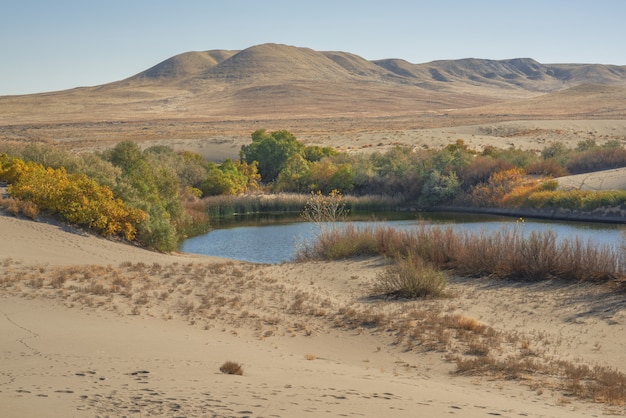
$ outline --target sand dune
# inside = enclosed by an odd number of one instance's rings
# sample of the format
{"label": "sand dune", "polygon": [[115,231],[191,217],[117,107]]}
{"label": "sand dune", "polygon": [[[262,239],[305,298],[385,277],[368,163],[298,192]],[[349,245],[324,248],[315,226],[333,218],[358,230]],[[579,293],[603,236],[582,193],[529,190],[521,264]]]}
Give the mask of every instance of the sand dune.
{"label": "sand dune", "polygon": [[[437,301],[398,302],[367,299],[369,287],[385,264],[379,259],[350,260],[341,262],[262,265],[177,254],[162,255],[80,233],[57,225],[24,220],[2,215],[0,219],[0,334],[0,415],[5,416],[315,416],[518,416],[541,417],[601,416],[626,413],[623,407],[580,400],[559,389],[552,377],[530,374],[519,380],[505,380],[492,375],[458,375],[446,356],[453,355],[460,340],[443,350],[410,345],[397,331],[417,326],[425,312],[441,315],[460,315],[479,320],[503,335],[495,350],[510,350],[524,344],[539,358],[557,358],[588,364],[601,364],[625,372],[626,303],[607,286],[514,283],[453,279],[449,285],[454,298]],[[218,368],[227,360],[242,363],[243,376],[221,374]],[[373,325],[382,314],[393,319],[388,328]]]}

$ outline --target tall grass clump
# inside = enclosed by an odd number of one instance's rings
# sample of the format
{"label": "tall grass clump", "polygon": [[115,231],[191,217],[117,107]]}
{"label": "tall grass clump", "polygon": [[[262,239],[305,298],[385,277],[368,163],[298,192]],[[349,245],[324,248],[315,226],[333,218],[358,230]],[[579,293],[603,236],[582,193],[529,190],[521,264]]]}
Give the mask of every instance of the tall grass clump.
{"label": "tall grass clump", "polygon": [[350,224],[342,228],[321,231],[316,240],[300,249],[296,257],[297,260],[349,258],[355,256],[383,255],[397,261],[418,258],[435,267],[469,277],[486,276],[497,278],[510,278],[535,281],[553,279],[584,281],[603,281],[626,276],[626,259],[623,248],[615,248],[608,245],[599,245],[592,241],[584,241],[578,238],[559,238],[552,230],[524,232],[522,227],[506,228],[490,233],[483,232],[455,231],[448,227],[444,228],[422,224],[410,230],[398,230],[384,226],[358,228]]}
{"label": "tall grass clump", "polygon": [[202,199],[202,201],[211,217],[231,216],[237,214],[245,214],[265,212],[300,212],[305,206],[309,196],[304,194],[293,194],[287,193],[271,194],[253,193],[255,194],[227,195],[212,196]]}
{"label": "tall grass clump", "polygon": [[[225,217],[237,214],[244,214],[270,212],[298,213],[303,211],[311,199],[311,194],[295,193],[279,193],[275,194],[251,193],[250,194],[210,196],[202,199],[202,203],[206,208],[207,213],[212,217]],[[373,212],[377,211],[394,210],[398,207],[400,203],[398,198],[383,195],[349,196],[342,195],[342,200],[344,204],[345,214],[349,211],[366,211]]]}
{"label": "tall grass clump", "polygon": [[294,258],[299,261],[314,260],[335,260],[361,256],[375,256],[382,252],[374,235],[374,231],[370,228],[357,228],[354,224],[350,223],[341,228],[329,228],[320,230],[318,236],[314,241],[299,248]]}
{"label": "tall grass clump", "polygon": [[400,298],[418,298],[431,297],[433,298],[445,296],[445,290],[447,283],[447,275],[429,263],[425,262],[421,257],[410,254],[408,256],[397,259],[395,263],[390,263],[384,271],[377,276],[377,280],[372,291],[376,294]]}
{"label": "tall grass clump", "polygon": [[308,221],[319,225],[320,223],[345,221],[349,211],[346,207],[346,204],[343,195],[338,190],[333,190],[326,196],[319,192],[315,193],[312,193],[305,206],[301,214],[304,219]]}

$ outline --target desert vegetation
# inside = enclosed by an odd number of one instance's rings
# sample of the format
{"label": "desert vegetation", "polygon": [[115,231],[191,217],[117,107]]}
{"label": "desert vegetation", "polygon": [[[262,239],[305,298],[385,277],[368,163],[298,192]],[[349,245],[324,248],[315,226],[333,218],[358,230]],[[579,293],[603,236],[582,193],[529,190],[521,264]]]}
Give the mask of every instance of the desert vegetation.
{"label": "desert vegetation", "polygon": [[488,147],[479,152],[459,140],[440,149],[416,149],[397,147],[383,153],[341,153],[329,147],[306,146],[285,130],[269,132],[262,129],[252,133],[252,143],[241,147],[239,160],[227,159],[217,165],[189,151],[176,152],[168,146],[153,146],[142,150],[136,142],[124,141],[103,152],[75,154],[48,145],[7,143],[0,148],[0,181],[6,181],[11,199],[4,199],[1,204],[12,213],[36,218],[40,210],[108,236],[116,235],[160,251],[173,251],[183,237],[206,232],[211,217],[253,212],[278,211],[301,212],[310,201],[311,195],[328,196],[335,192],[343,195],[346,209],[354,212],[458,206],[580,210],[589,212],[603,207],[621,208],[626,200],[626,191],[595,192],[576,190],[560,190],[553,176],[626,166],[626,152],[618,141],[611,140],[600,146],[592,139],[580,141],[576,148],[568,148],[558,143],[548,145],[540,152]]}
{"label": "desert vegetation", "polygon": [[[566,360],[554,355],[562,342],[547,335],[533,335],[514,330],[499,330],[472,317],[455,311],[450,302],[455,298],[408,300],[400,304],[393,298],[381,298],[377,288],[378,276],[371,281],[357,277],[361,291],[355,296],[317,291],[311,292],[301,280],[278,280],[276,274],[282,266],[262,266],[231,262],[211,264],[195,263],[124,263],[117,266],[32,266],[4,258],[0,275],[0,287],[4,293],[59,300],[69,308],[87,308],[113,311],[121,315],[139,315],[184,320],[191,326],[207,329],[237,330],[248,326],[260,340],[282,335],[311,336],[331,328],[376,335],[392,347],[417,354],[432,352],[439,353],[455,366],[454,375],[487,376],[491,379],[516,380],[534,390],[555,390],[566,396],[619,406],[626,402],[626,376],[612,367],[587,363],[580,359]],[[239,362],[227,361],[219,368],[223,373],[242,374],[244,370]],[[377,295],[367,303],[363,303],[361,296]],[[414,267],[417,258],[412,256],[407,258]],[[381,276],[390,273],[384,267]],[[461,291],[458,285],[451,293]],[[314,359],[313,355],[307,354],[306,359]],[[602,292],[597,298],[606,298]]]}
{"label": "desert vegetation", "polygon": [[236,362],[231,361],[227,361],[221,365],[219,370],[223,373],[233,375],[243,375],[243,370],[242,365]]}
{"label": "desert vegetation", "polygon": [[448,270],[462,275],[475,277],[488,276],[495,278],[511,278],[532,281],[553,279],[600,282],[623,277],[626,273],[626,255],[623,250],[590,242],[582,242],[577,238],[558,238],[552,230],[524,232],[522,225],[488,234],[483,232],[456,231],[449,227],[445,228],[423,224],[410,230],[399,230],[388,227],[360,227],[350,224],[345,227],[324,230],[319,233],[316,240],[300,249],[296,257],[299,260],[333,260],[359,256],[386,256],[403,263],[401,268],[415,271],[418,278],[425,262],[443,270]]}

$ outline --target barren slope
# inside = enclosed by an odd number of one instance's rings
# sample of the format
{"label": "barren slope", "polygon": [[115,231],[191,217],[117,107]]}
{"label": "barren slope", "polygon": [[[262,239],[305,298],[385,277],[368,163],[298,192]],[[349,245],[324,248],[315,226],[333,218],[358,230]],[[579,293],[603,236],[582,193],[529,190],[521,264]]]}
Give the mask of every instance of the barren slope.
{"label": "barren slope", "polygon": [[[143,72],[124,80],[103,85],[42,94],[0,97],[0,125],[43,123],[179,119],[226,120],[273,118],[285,119],[335,116],[363,118],[396,115],[423,115],[529,98],[585,83],[626,86],[626,69],[617,66],[558,64],[544,65],[530,59],[519,59],[499,61],[471,59],[415,64],[400,60],[384,60],[372,62],[347,52],[321,52],[285,45],[263,44],[237,52],[220,50],[184,53],[168,59]],[[601,88],[592,92],[594,96],[583,113],[604,111],[596,102],[604,102],[604,95],[613,93]],[[529,104],[539,114],[543,98]]]}

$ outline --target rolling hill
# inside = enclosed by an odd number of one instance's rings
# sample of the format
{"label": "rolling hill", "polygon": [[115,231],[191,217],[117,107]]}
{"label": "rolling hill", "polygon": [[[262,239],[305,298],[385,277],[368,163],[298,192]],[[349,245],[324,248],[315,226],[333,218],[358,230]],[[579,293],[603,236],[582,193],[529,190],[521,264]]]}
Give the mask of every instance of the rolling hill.
{"label": "rolling hill", "polygon": [[626,66],[590,64],[543,64],[528,58],[493,60],[471,58],[415,64],[399,59],[369,61],[348,52],[326,52],[278,44],[262,44],[239,51],[217,50],[179,54],[129,78],[103,85],[39,94],[0,97],[0,126],[45,123],[71,123],[93,121],[136,121],[172,119],[182,120],[289,119],[307,117],[364,117],[392,115],[421,115],[464,112],[533,114],[546,117],[545,108],[557,112],[559,116],[604,114],[613,117],[625,114],[623,100],[626,95]]}

